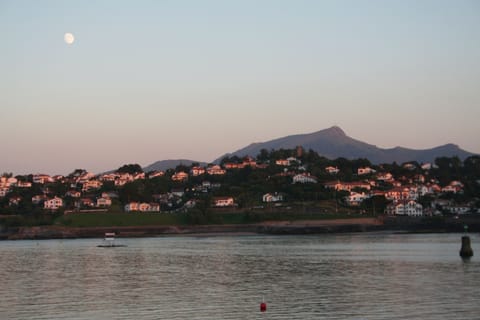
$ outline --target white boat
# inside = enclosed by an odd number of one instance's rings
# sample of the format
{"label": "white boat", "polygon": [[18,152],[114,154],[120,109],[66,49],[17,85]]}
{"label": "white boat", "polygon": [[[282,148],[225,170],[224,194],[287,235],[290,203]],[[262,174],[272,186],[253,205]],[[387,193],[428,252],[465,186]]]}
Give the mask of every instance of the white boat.
{"label": "white boat", "polygon": [[98,245],[97,247],[111,248],[114,247],[126,247],[126,245],[118,244],[115,241],[115,233],[105,233],[105,236],[102,244]]}

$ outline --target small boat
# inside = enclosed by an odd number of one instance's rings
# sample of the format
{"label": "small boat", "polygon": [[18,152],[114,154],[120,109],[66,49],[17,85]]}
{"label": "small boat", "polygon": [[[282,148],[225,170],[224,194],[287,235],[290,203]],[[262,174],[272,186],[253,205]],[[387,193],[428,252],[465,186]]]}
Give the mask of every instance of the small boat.
{"label": "small boat", "polygon": [[118,244],[115,241],[115,233],[105,233],[105,235],[103,243],[97,246],[98,247],[108,248],[119,247],[126,247],[126,245]]}

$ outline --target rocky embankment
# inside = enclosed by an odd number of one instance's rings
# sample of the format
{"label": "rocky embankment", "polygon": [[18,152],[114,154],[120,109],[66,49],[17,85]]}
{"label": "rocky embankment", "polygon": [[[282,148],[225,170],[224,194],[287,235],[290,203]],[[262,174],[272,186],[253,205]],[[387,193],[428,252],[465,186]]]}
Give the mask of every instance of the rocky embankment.
{"label": "rocky embankment", "polygon": [[480,232],[480,217],[471,216],[459,218],[409,218],[405,217],[340,219],[328,220],[288,221],[272,221],[255,224],[215,225],[164,226],[140,226],[118,227],[97,227],[77,228],[61,226],[40,226],[34,227],[0,228],[0,239],[7,240],[34,239],[102,238],[106,232],[115,232],[118,237],[149,237],[165,235],[199,235],[222,234],[308,234],[383,231],[412,232],[463,232],[468,225],[468,232]]}
{"label": "rocky embankment", "polygon": [[115,232],[118,237],[147,237],[163,235],[191,235],[224,234],[299,234],[341,232],[370,231],[375,229],[382,225],[381,220],[370,218],[362,218],[359,219],[319,220],[307,221],[296,221],[292,222],[284,221],[265,222],[256,224],[214,225],[167,226],[141,226],[119,227],[95,227],[77,228],[61,226],[46,226],[24,227],[4,229],[0,234],[0,239],[9,240],[32,239],[53,239],[86,238],[102,238],[106,232]]}

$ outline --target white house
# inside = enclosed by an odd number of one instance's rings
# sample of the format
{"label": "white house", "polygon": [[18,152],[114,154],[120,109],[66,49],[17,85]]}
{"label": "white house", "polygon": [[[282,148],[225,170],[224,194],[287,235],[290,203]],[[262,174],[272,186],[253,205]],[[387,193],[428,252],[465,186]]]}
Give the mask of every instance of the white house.
{"label": "white house", "polygon": [[22,188],[28,188],[32,187],[32,183],[27,181],[18,181],[17,183],[17,187]]}
{"label": "white house", "polygon": [[185,193],[185,190],[182,188],[174,188],[176,189],[172,189],[171,192],[174,195],[178,197],[183,197]]}
{"label": "white house", "polygon": [[458,186],[462,188],[464,187],[463,183],[459,182],[461,181],[454,180],[450,182],[450,185],[454,186]]}
{"label": "white house", "polygon": [[191,168],[190,172],[192,176],[197,176],[205,174],[206,170],[205,168],[199,166],[195,166]]}
{"label": "white house", "polygon": [[293,183],[317,183],[317,179],[316,177],[311,175],[308,173],[301,173],[303,174],[298,174],[294,176],[293,177]]}
{"label": "white house", "polygon": [[432,200],[431,203],[431,207],[434,208],[446,209],[446,208],[451,206],[453,205],[453,201],[452,200],[436,198],[437,199]]}
{"label": "white house", "polygon": [[427,186],[423,185],[418,185],[417,188],[417,192],[419,196],[424,196],[430,193],[430,189]]}
{"label": "white house", "polygon": [[418,183],[425,183],[426,179],[424,175],[420,174],[418,174],[414,176],[414,181]]}
{"label": "white house", "polygon": [[470,213],[472,211],[469,205],[455,205],[453,206],[448,206],[443,209],[445,209],[449,212],[453,214],[457,214],[458,215]]}
{"label": "white house", "polygon": [[113,173],[108,173],[110,174],[104,174],[99,177],[99,180],[104,181],[116,181],[114,180],[118,177],[117,175]]}
{"label": "white house", "polygon": [[9,185],[14,186],[18,186],[18,182],[19,182],[17,178],[13,177],[11,177],[7,179],[7,186]]}
{"label": "white house", "polygon": [[184,207],[189,209],[194,208],[196,204],[196,200],[192,199],[188,200],[185,204]]}
{"label": "white house", "polygon": [[129,180],[124,178],[118,177],[120,178],[116,178],[114,182],[114,185],[118,187],[122,186],[128,183],[129,182],[131,181]]}
{"label": "white house", "polygon": [[150,179],[157,177],[160,177],[165,175],[165,172],[163,171],[154,171],[150,173],[149,176]]}
{"label": "white house", "polygon": [[0,187],[0,197],[4,197],[10,190],[8,187]]}
{"label": "white house", "polygon": [[98,180],[88,180],[90,181],[85,181],[82,186],[82,191],[86,192],[91,190],[95,190],[101,188],[101,186],[104,184],[100,181]]}
{"label": "white house", "polygon": [[75,198],[80,198],[81,196],[81,192],[80,192],[76,190],[70,190],[66,192],[65,196]]}
{"label": "white house", "polygon": [[46,200],[48,198],[44,195],[36,195],[32,197],[32,203],[36,205],[37,205]]}
{"label": "white house", "polygon": [[139,207],[139,203],[137,202],[131,202],[127,204],[124,206],[124,210],[127,212],[136,211],[140,210],[138,209]]}
{"label": "white house", "polygon": [[141,212],[160,212],[160,205],[156,203],[140,203],[138,207],[138,210]]}
{"label": "white house", "polygon": [[232,162],[228,162],[223,164],[224,168],[229,170],[232,169],[241,169],[245,168],[245,164],[243,163]]}
{"label": "white house", "polygon": [[369,195],[368,195],[364,193],[351,192],[350,195],[346,196],[345,199],[348,205],[353,206],[357,206],[361,204],[364,200],[369,198]]}
{"label": "white house", "polygon": [[360,175],[364,175],[376,173],[376,170],[373,169],[369,167],[361,167],[363,168],[358,168],[357,170],[357,174]]}
{"label": "white house", "polygon": [[413,163],[404,163],[403,165],[403,169],[404,168],[408,170],[411,170],[412,171],[416,169],[416,165]]}
{"label": "white house", "polygon": [[55,197],[51,199],[47,199],[44,203],[44,209],[55,210],[56,210],[63,206],[63,201],[62,199],[58,197]]}
{"label": "white house", "polygon": [[406,187],[396,187],[385,192],[385,198],[388,200],[395,200],[395,201],[403,199],[410,199],[410,189]]}
{"label": "white house", "polygon": [[286,159],[279,159],[275,161],[275,164],[281,166],[289,166],[295,163],[299,163],[299,160],[294,157],[290,157]]}
{"label": "white house", "polygon": [[221,168],[219,165],[213,165],[211,166],[210,166],[206,169],[207,173],[207,174],[212,175],[224,175],[226,172],[226,170]]}
{"label": "white house", "polygon": [[441,189],[442,192],[447,193],[455,193],[453,194],[461,193],[463,191],[461,186],[455,185],[449,184],[451,185],[446,186]]}
{"label": "white house", "polygon": [[0,179],[0,187],[9,187],[10,185],[11,184],[7,181],[11,178],[7,178],[6,176],[1,176]]}
{"label": "white house", "polygon": [[371,186],[370,183],[357,181],[351,182],[346,182],[335,181],[331,182],[323,183],[326,188],[334,189],[338,191],[346,191],[350,192],[354,189],[362,189],[371,190]]}
{"label": "white house", "polygon": [[157,203],[145,203],[131,202],[127,204],[126,204],[124,208],[126,212],[138,211],[143,212],[160,212],[160,205]]}
{"label": "white house", "polygon": [[263,202],[269,203],[270,202],[280,202],[284,200],[283,196],[282,194],[274,193],[276,194],[266,193],[268,194],[264,194],[262,198]]}
{"label": "white house", "polygon": [[377,180],[382,181],[392,181],[393,179],[393,175],[391,173],[387,172],[385,173],[379,173],[376,178]]}
{"label": "white house", "polygon": [[120,197],[119,196],[117,192],[113,191],[108,191],[110,192],[102,192],[101,197],[116,198]]}
{"label": "white house", "polygon": [[82,198],[75,201],[75,206],[78,208],[95,207],[95,202],[90,198]]}
{"label": "white house", "polygon": [[143,172],[138,172],[133,175],[133,180],[141,180],[145,179],[145,173]]}
{"label": "white house", "polygon": [[98,207],[110,207],[112,205],[112,201],[109,197],[105,197],[101,196],[103,197],[97,198],[96,205]]}
{"label": "white house", "polygon": [[56,182],[59,182],[64,183],[65,181],[65,177],[62,175],[55,175],[51,178]]}
{"label": "white house", "polygon": [[19,205],[19,204],[22,199],[20,196],[14,196],[9,199],[9,204],[10,206]]}
{"label": "white house", "polygon": [[216,207],[230,207],[235,205],[233,197],[217,197],[213,199],[213,205]]}
{"label": "white house", "polygon": [[279,166],[289,166],[290,164],[290,162],[288,160],[284,159],[279,159],[275,161],[275,164]]}
{"label": "white house", "polygon": [[171,178],[174,181],[184,181],[188,179],[188,174],[182,171],[179,172],[174,174]]}
{"label": "white house", "polygon": [[77,180],[78,183],[83,183],[87,181],[95,178],[95,174],[90,172],[85,172],[85,173],[78,177]]}
{"label": "white house", "polygon": [[325,171],[330,174],[338,174],[340,170],[339,171],[338,167],[329,166],[325,168]]}
{"label": "white house", "polygon": [[421,168],[424,170],[431,170],[432,168],[432,164],[430,163],[425,163],[421,165]]}
{"label": "white house", "polygon": [[34,183],[43,184],[49,182],[54,182],[53,177],[52,179],[49,175],[43,174],[37,174],[33,175],[33,179],[32,177]]}

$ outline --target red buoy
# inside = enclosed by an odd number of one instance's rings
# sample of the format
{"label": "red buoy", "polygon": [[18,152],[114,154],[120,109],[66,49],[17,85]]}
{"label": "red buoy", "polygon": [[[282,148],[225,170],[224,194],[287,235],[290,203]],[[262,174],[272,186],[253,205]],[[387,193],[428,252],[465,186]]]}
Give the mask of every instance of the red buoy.
{"label": "red buoy", "polygon": [[262,302],[260,305],[260,310],[261,312],[265,312],[267,308],[267,306],[265,302]]}

